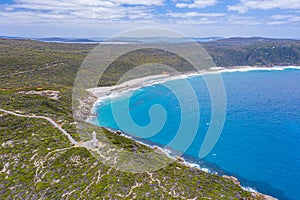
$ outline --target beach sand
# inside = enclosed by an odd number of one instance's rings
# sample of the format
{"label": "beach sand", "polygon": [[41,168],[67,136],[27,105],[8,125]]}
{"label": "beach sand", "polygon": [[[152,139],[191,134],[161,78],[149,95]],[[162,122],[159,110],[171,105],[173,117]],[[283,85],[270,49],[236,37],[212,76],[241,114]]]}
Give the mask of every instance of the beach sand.
{"label": "beach sand", "polygon": [[121,92],[126,91],[132,89],[137,89],[144,86],[154,84],[158,82],[166,79],[171,76],[167,74],[161,74],[163,75],[146,76],[148,77],[139,78],[128,81],[125,82],[120,84],[108,87],[99,87],[87,89],[88,92],[90,92],[99,98],[110,95],[111,94],[114,92]]}

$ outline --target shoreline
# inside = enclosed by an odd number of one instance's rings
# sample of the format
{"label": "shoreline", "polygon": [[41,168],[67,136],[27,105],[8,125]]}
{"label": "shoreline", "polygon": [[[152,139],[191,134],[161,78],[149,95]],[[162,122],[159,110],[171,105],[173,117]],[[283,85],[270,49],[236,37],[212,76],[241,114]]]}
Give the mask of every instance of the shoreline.
{"label": "shoreline", "polygon": [[94,108],[96,103],[99,103],[107,99],[111,99],[116,97],[121,96],[126,93],[145,87],[169,81],[187,78],[195,76],[211,74],[226,73],[238,72],[259,71],[283,71],[287,69],[299,69],[300,71],[300,66],[288,66],[262,67],[239,66],[235,66],[231,67],[211,67],[211,68],[196,72],[190,72],[179,74],[174,75],[168,74],[164,74],[148,76],[141,78],[133,79],[122,83],[117,85],[101,87],[89,88],[85,90],[89,92],[99,99],[94,103],[93,108]]}
{"label": "shoreline", "polygon": [[[225,73],[237,72],[258,71],[266,71],[273,70],[282,71],[288,69],[299,69],[300,71],[300,66],[268,67],[262,67],[240,66],[237,66],[228,68],[218,67],[212,68],[198,72],[192,72],[183,74],[175,75],[171,75],[167,74],[150,76],[145,77],[131,80],[125,82],[118,85],[107,87],[100,87],[87,89],[87,91],[97,97],[97,101],[94,102],[91,112],[92,114],[96,114],[95,111],[95,107],[105,100],[115,98],[123,95],[135,90],[145,87],[169,81],[191,77],[196,76],[208,74]],[[243,189],[257,195],[262,195],[266,199],[274,200],[276,198],[266,195],[260,193],[251,187],[245,186],[240,185],[238,179],[232,176],[220,175],[216,172],[214,172],[207,168],[203,168],[198,164],[187,161],[183,158],[172,155],[172,153],[169,149],[165,149],[156,145],[152,145],[136,139],[125,133],[117,133],[120,131],[109,128],[105,128],[110,131],[120,135],[131,139],[137,142],[147,146],[155,150],[163,151],[166,155],[177,161],[182,164],[189,167],[196,168],[207,173],[216,174],[223,177],[231,180],[238,185]],[[96,116],[92,116],[85,121],[90,122]]]}
{"label": "shoreline", "polygon": [[249,186],[245,186],[241,185],[239,179],[234,176],[226,174],[220,174],[217,172],[205,167],[201,167],[200,164],[195,163],[191,161],[185,159],[184,157],[176,156],[176,154],[172,152],[172,149],[166,149],[153,142],[150,142],[154,144],[148,144],[145,142],[138,140],[138,139],[131,136],[122,131],[113,129],[112,128],[102,127],[103,128],[113,133],[114,133],[138,143],[150,148],[155,151],[159,153],[161,153],[178,163],[187,167],[190,168],[196,169],[209,174],[216,175],[225,179],[232,181],[235,185],[239,186],[242,190],[249,192],[255,197],[260,197],[264,200],[279,200],[276,198],[259,192],[255,189]]}

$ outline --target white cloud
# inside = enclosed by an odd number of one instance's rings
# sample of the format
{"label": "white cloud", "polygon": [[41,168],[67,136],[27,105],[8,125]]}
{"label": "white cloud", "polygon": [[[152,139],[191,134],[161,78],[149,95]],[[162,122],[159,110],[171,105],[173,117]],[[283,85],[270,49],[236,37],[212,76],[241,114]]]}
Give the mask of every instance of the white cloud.
{"label": "white cloud", "polygon": [[232,15],[227,17],[227,21],[231,24],[235,25],[252,26],[260,25],[264,23],[264,22],[257,18],[256,17],[240,16],[239,16]]}
{"label": "white cloud", "polygon": [[[154,0],[150,1],[146,0],[75,0],[48,0],[44,1],[36,0],[15,0],[15,4],[0,6],[0,22],[7,23],[14,21],[17,23],[42,23],[46,21],[49,22],[53,21],[58,23],[79,21],[83,22],[92,22],[96,23],[102,20],[112,21],[113,20],[141,20],[148,19],[153,17],[153,6],[162,6],[165,0]],[[124,6],[129,5],[131,6]]]}
{"label": "white cloud", "polygon": [[285,20],[289,22],[296,22],[300,21],[300,16],[296,15],[274,15],[270,17],[271,19],[278,20]]}
{"label": "white cloud", "polygon": [[201,18],[197,20],[191,20],[191,19],[176,21],[175,24],[179,24],[180,25],[184,24],[185,25],[197,25],[212,24],[219,22],[215,20],[211,20],[206,18]]}
{"label": "white cloud", "polygon": [[286,21],[272,21],[267,23],[269,25],[280,25],[290,23]]}
{"label": "white cloud", "polygon": [[249,9],[249,8],[243,5],[239,4],[238,5],[230,6],[227,7],[229,11],[236,11],[240,13],[246,13]]}
{"label": "white cloud", "polygon": [[248,10],[253,9],[259,9],[263,10],[274,9],[300,9],[300,0],[240,0],[239,4],[227,6],[228,10],[231,11],[236,11],[240,13],[246,13]]}
{"label": "white cloud", "polygon": [[130,5],[144,5],[151,6],[149,5],[162,6],[164,4],[165,0],[112,0],[113,2],[118,3]]}
{"label": "white cloud", "polygon": [[194,0],[193,3],[178,3],[177,2],[176,7],[181,8],[204,8],[210,6],[216,5],[217,4],[217,0]]}
{"label": "white cloud", "polygon": [[[68,35],[85,35],[89,36],[91,30],[94,35],[100,35],[120,32],[132,28],[153,26],[158,27],[177,27],[178,30],[189,31],[197,35],[202,31],[211,28],[216,28],[221,33],[230,29],[233,34],[243,33],[253,35],[268,29],[270,34],[287,35],[296,35],[299,26],[300,18],[299,14],[300,10],[300,0],[240,0],[234,5],[227,6],[228,10],[239,11],[237,12],[244,13],[252,9],[287,9],[286,11],[274,10],[273,16],[260,15],[256,16],[252,15],[242,16],[237,13],[225,12],[222,14],[219,7],[213,7],[214,11],[210,12],[203,9],[201,13],[197,8],[203,8],[216,5],[220,1],[216,0],[113,0],[14,0],[15,4],[0,4],[0,23],[1,27],[0,34],[15,35],[27,31],[26,35],[35,34],[38,38],[42,26],[44,35],[59,34],[64,35],[64,30],[69,30]],[[163,6],[158,11],[157,6]],[[279,26],[284,23],[286,26]],[[274,31],[281,29],[281,31]]]}
{"label": "white cloud", "polygon": [[210,13],[190,12],[170,12],[166,14],[166,15],[170,17],[169,21],[171,24],[192,25],[199,25],[214,24],[222,21],[226,15],[227,14],[221,13]]}
{"label": "white cloud", "polygon": [[37,4],[56,5],[60,5],[65,6],[72,5],[91,6],[109,6],[117,4],[130,5],[147,5],[147,6],[151,5],[160,6],[164,4],[165,0],[150,0],[152,1],[146,0],[75,0],[49,0],[45,1],[35,0],[16,0],[14,1],[18,4]]}
{"label": "white cloud", "polygon": [[186,18],[203,17],[222,17],[226,15],[223,13],[208,13],[192,12],[170,12],[168,13],[167,14],[167,15],[172,17],[179,18]]}
{"label": "white cloud", "polygon": [[300,16],[296,15],[274,15],[269,18],[272,20],[268,22],[268,25],[279,25],[284,24],[295,23],[300,22]]}

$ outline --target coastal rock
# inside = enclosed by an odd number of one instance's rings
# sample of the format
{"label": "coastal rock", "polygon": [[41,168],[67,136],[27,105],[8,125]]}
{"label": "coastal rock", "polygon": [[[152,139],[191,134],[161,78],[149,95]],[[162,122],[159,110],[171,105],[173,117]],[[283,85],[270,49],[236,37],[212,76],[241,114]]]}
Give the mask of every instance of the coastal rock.
{"label": "coastal rock", "polygon": [[119,129],[118,131],[117,129],[116,134],[121,135],[122,133]]}
{"label": "coastal rock", "polygon": [[61,96],[59,91],[47,90],[42,90],[42,88],[38,88],[36,89],[40,89],[43,91],[21,91],[17,93],[19,94],[34,95],[36,95],[45,96],[54,100],[58,100],[62,97]]}
{"label": "coastal rock", "polygon": [[95,103],[98,99],[95,95],[89,92],[88,91],[88,96],[82,100],[78,98],[79,104],[78,108],[74,114],[76,118],[77,118],[84,121],[89,117],[94,115],[96,114],[92,113],[92,108]]}
{"label": "coastal rock", "polygon": [[[262,194],[258,192],[252,192],[252,196],[255,198],[261,199],[262,198],[264,200],[277,200],[276,198],[263,194]],[[235,184],[241,187],[241,185],[239,181],[236,177],[224,175],[222,177],[226,179],[230,180]],[[239,197],[237,196],[236,196],[237,198]]]}
{"label": "coastal rock", "polygon": [[181,162],[185,162],[184,158],[180,157],[181,156],[177,156],[175,157],[177,161]]}
{"label": "coastal rock", "polygon": [[279,200],[276,198],[272,197],[268,195],[262,194],[258,192],[253,192],[255,193],[252,193],[254,197],[255,198],[259,198],[259,197],[263,199],[264,200]]}
{"label": "coastal rock", "polygon": [[229,179],[230,180],[235,184],[239,186],[241,186],[240,183],[236,177],[224,175],[222,177],[226,179]]}
{"label": "coastal rock", "polygon": [[263,196],[264,200],[278,200],[278,199],[270,196],[261,194]]}
{"label": "coastal rock", "polygon": [[164,152],[161,148],[157,146],[153,146],[153,148],[152,149],[156,152],[160,154],[166,154],[166,152]]}

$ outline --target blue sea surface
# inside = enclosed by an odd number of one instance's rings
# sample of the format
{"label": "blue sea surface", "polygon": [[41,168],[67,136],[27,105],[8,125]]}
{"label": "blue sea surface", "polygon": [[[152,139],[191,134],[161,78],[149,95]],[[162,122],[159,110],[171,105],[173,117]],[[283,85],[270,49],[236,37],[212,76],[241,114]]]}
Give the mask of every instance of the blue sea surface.
{"label": "blue sea surface", "polygon": [[[184,157],[190,161],[199,164],[221,174],[233,175],[239,179],[243,187],[250,187],[262,193],[268,194],[281,199],[300,200],[300,70],[291,68],[283,70],[266,70],[238,72],[227,72],[221,73],[227,97],[226,119],[221,136],[212,151],[203,159],[199,159],[199,151],[209,126],[211,115],[211,99],[206,84],[201,76],[195,76],[187,78],[195,91],[200,109],[200,119],[198,132],[189,149],[184,153]],[[162,146],[168,145],[175,136],[180,125],[181,109],[178,100],[174,94],[162,83],[139,89],[130,94],[106,101],[96,106],[97,118],[99,125],[116,129],[120,128],[115,121],[111,106],[113,102],[119,102],[129,100],[129,110],[133,121],[140,126],[147,126],[151,121],[148,112],[152,105],[159,104],[166,108],[167,118],[165,125],[159,133],[146,139]],[[172,80],[167,83],[175,85],[184,95],[186,89],[179,80]],[[185,96],[186,107],[193,105],[189,96]],[[175,144],[171,148],[181,150],[180,144]],[[118,114],[122,115],[127,110],[120,110]],[[189,107],[191,113],[193,108]]]}

